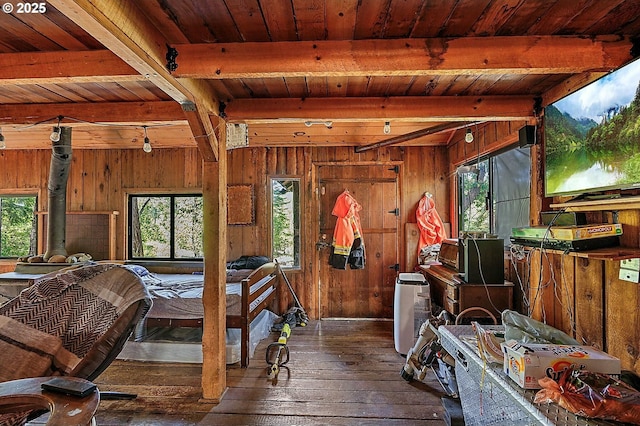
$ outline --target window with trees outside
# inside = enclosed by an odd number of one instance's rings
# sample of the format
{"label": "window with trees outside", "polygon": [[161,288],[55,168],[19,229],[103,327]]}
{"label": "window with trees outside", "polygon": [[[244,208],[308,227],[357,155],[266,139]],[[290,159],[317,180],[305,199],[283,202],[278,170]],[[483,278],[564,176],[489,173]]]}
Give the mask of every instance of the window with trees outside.
{"label": "window with trees outside", "polygon": [[22,256],[35,255],[37,248],[37,197],[28,195],[23,196],[15,195],[9,196],[0,196],[0,258],[16,258]]}
{"label": "window with trees outside", "polygon": [[531,184],[530,147],[509,149],[460,168],[458,170],[459,232],[477,232],[494,234],[505,240],[505,245],[509,245],[512,228],[528,226],[529,222],[530,188]]}
{"label": "window with trees outside", "polygon": [[133,259],[151,259],[174,260],[203,259],[203,200],[202,195],[157,195],[129,195],[129,257]]}
{"label": "window with trees outside", "polygon": [[300,237],[300,180],[295,178],[271,178],[270,182],[271,218],[271,243],[272,258],[277,260],[282,267],[291,268],[300,268],[300,250],[301,246]]}

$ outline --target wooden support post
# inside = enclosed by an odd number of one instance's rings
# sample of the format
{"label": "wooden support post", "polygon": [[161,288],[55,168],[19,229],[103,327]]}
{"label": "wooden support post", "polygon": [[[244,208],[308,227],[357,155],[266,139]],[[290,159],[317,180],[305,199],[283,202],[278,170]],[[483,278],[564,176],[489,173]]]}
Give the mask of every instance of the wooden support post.
{"label": "wooden support post", "polygon": [[[220,138],[218,161],[203,161],[203,219],[204,233],[203,237],[204,259],[204,284],[203,297],[204,313],[202,346],[203,354],[202,381],[203,399],[220,400],[226,388],[226,262],[227,228],[227,172],[226,135],[222,134]],[[221,126],[213,126],[222,129],[226,128],[223,121]]]}

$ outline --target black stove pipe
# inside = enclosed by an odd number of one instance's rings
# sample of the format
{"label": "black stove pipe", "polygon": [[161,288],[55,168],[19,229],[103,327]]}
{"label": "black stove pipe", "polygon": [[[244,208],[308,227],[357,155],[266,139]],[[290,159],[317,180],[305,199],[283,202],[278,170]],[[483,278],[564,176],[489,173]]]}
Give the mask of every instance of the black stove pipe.
{"label": "black stove pipe", "polygon": [[71,164],[72,151],[71,144],[71,127],[55,127],[54,132],[58,131],[60,136],[58,141],[52,141],[52,153],[48,183],[47,248],[44,258],[45,262],[55,255],[60,255],[67,256],[65,245],[66,243],[66,194],[69,171]]}

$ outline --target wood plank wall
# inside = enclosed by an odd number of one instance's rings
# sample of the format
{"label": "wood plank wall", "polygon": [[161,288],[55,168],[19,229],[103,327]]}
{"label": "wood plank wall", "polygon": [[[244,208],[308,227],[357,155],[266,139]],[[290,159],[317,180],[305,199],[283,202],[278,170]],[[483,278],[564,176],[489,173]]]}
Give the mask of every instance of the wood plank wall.
{"label": "wood plank wall", "polygon": [[[399,180],[401,199],[401,220],[399,234],[403,240],[405,222],[416,222],[415,210],[422,194],[428,190],[434,195],[438,211],[445,222],[449,220],[448,197],[449,191],[447,150],[443,147],[388,147],[357,153],[351,148],[338,148],[299,147],[295,148],[245,148],[228,151],[228,184],[250,184],[254,186],[255,224],[245,226],[229,226],[226,251],[229,260],[245,255],[270,255],[269,221],[267,183],[270,176],[293,176],[301,178],[303,205],[302,211],[303,249],[301,270],[287,273],[298,296],[312,317],[317,318],[318,297],[315,266],[320,260],[315,249],[319,228],[312,223],[319,209],[315,196],[314,164],[370,164],[401,163]],[[127,193],[144,193],[201,192],[202,160],[196,148],[188,149],[156,149],[148,154],[140,150],[77,150],[73,152],[68,186],[67,207],[68,211],[119,211],[117,218],[117,259],[125,259],[126,253]],[[20,193],[39,194],[39,211],[47,211],[47,184],[51,153],[49,150],[0,150],[0,193]],[[293,302],[283,286],[279,305],[285,311]],[[404,266],[404,251],[399,262]]]}

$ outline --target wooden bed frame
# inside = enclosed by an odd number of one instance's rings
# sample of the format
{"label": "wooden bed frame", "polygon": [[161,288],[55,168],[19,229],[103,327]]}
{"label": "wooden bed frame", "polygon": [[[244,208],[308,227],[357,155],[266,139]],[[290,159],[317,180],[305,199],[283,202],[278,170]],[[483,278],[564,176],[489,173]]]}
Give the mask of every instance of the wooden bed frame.
{"label": "wooden bed frame", "polygon": [[[248,367],[249,363],[250,324],[262,311],[268,307],[275,297],[279,276],[279,272],[275,263],[269,262],[256,269],[246,278],[241,281],[242,288],[240,314],[236,315],[226,314],[226,328],[239,328],[241,332],[241,367]],[[181,327],[202,328],[204,319],[179,319],[146,317],[145,322],[147,327]],[[258,304],[254,303],[261,298]]]}

